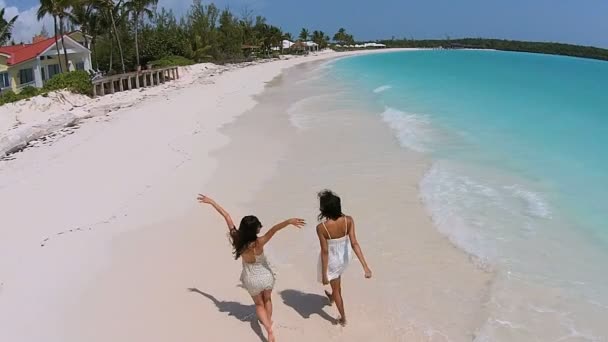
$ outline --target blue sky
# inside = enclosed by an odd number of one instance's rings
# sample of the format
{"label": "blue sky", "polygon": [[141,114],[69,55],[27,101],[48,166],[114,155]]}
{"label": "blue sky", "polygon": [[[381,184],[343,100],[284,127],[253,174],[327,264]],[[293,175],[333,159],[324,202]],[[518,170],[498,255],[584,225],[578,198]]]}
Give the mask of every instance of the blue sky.
{"label": "blue sky", "polygon": [[[432,38],[454,37],[489,37],[545,41],[555,41],[604,47],[608,48],[608,0],[512,0],[508,1],[484,0],[420,0],[416,1],[400,0],[309,0],[305,1],[283,0],[217,0],[216,4],[221,7],[229,6],[237,13],[245,6],[267,17],[271,23],[276,24],[288,32],[297,33],[303,27],[322,30],[332,35],[341,25],[361,40],[396,37]],[[0,0],[0,4],[23,14],[23,20],[15,34],[22,39],[28,40],[32,33],[39,31],[40,24],[35,22],[35,9],[39,0]],[[182,13],[191,5],[191,0],[160,0],[160,4],[174,9],[176,13]]]}

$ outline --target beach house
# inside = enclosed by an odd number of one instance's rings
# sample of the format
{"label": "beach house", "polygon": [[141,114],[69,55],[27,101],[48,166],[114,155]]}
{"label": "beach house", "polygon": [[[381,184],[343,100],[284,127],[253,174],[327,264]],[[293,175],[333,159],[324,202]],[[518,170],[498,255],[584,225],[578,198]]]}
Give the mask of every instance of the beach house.
{"label": "beach house", "polygon": [[[0,92],[10,90],[18,92],[25,87],[30,86],[39,88],[43,87],[44,83],[55,75],[66,69],[64,57],[64,51],[61,39],[59,39],[60,56],[58,55],[54,37],[48,38],[38,36],[33,38],[32,43],[0,47]],[[91,70],[91,52],[86,46],[90,40],[85,35],[77,31],[63,36],[68,58],[69,71],[80,70]]]}

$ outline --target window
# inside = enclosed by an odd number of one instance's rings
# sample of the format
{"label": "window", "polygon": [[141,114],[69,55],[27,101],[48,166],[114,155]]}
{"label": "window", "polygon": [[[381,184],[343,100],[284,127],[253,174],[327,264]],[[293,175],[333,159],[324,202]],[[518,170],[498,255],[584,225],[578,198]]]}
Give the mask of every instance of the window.
{"label": "window", "polygon": [[41,68],[41,74],[43,82],[47,80],[46,75],[46,70],[45,68]]}
{"label": "window", "polygon": [[34,82],[34,78],[33,69],[31,68],[27,69],[21,69],[19,72],[20,85],[21,84],[25,84]]}
{"label": "window", "polygon": [[8,72],[3,72],[1,73],[0,74],[0,89],[10,87],[10,81],[9,77]]}
{"label": "window", "polygon": [[53,65],[49,65],[48,68],[48,78],[50,79],[55,75],[60,73],[60,71],[59,64],[55,64]]}
{"label": "window", "polygon": [[85,63],[83,62],[79,62],[77,63],[76,64],[76,70],[84,70],[85,68]]}

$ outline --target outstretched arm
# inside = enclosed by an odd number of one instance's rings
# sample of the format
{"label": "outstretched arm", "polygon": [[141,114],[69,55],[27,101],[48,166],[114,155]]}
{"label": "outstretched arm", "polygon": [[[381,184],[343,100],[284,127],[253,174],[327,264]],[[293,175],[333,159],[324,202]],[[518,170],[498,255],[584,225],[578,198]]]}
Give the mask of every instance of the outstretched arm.
{"label": "outstretched arm", "polygon": [[368,266],[360,246],[357,240],[355,230],[355,223],[351,216],[346,219],[350,219],[350,229],[348,233],[351,244],[351,246],[360,262],[364,270],[366,278],[372,278],[372,271]]}
{"label": "outstretched arm", "polygon": [[212,206],[218,213],[222,215],[226,222],[228,229],[231,230],[235,228],[235,226],[229,213],[212,199],[210,197],[203,195],[199,194],[197,198],[197,199],[200,203],[208,204]]}
{"label": "outstretched arm", "polygon": [[325,285],[329,284],[329,280],[327,279],[328,263],[328,244],[327,240],[323,234],[323,230],[321,229],[321,225],[317,225],[317,234],[319,239],[321,251],[322,278],[322,283]]}
{"label": "outstretched arm", "polygon": [[270,229],[262,236],[258,238],[259,243],[263,244],[262,246],[269,242],[276,233],[280,230],[290,225],[300,228],[305,225],[305,220],[298,218],[292,218],[287,220],[286,220],[277,224]]}

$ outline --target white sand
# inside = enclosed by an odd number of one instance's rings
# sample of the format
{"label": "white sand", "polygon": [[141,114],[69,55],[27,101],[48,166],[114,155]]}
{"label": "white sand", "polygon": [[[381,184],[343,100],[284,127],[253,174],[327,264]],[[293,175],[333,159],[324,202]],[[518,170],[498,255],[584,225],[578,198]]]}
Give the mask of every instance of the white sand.
{"label": "white sand", "polygon": [[[237,69],[206,65],[195,66],[181,81],[144,91],[125,92],[89,101],[64,95],[73,104],[43,103],[48,99],[36,99],[34,103],[8,107],[25,125],[39,121],[40,108],[47,106],[47,112],[78,111],[80,117],[92,116],[77,129],[13,155],[14,159],[0,162],[0,206],[2,210],[0,233],[0,341],[48,342],[113,341],[253,341],[258,340],[250,325],[251,303],[245,291],[235,287],[241,264],[231,260],[221,220],[194,202],[199,191],[212,189],[220,193],[226,206],[243,215],[251,210],[247,195],[259,190],[276,171],[273,165],[262,165],[250,174],[227,164],[225,159],[256,162],[256,153],[281,152],[280,141],[251,139],[252,143],[228,154],[223,154],[231,140],[218,130],[256,104],[253,97],[286,68],[305,62],[345,55],[326,52],[322,55],[271,62]],[[404,336],[394,335],[384,317],[376,314],[381,309],[370,307],[367,318],[344,330],[330,325],[317,314],[307,321],[282,303],[280,295],[275,294],[277,334],[284,341],[336,340],[345,341],[398,340]],[[283,265],[277,269],[286,286],[310,292],[318,288],[314,281]],[[410,335],[422,340],[437,340],[435,336],[412,331]],[[4,127],[13,126],[17,120],[5,120]],[[374,291],[371,284],[356,291]],[[190,287],[199,289],[202,293],[186,291]]]}

